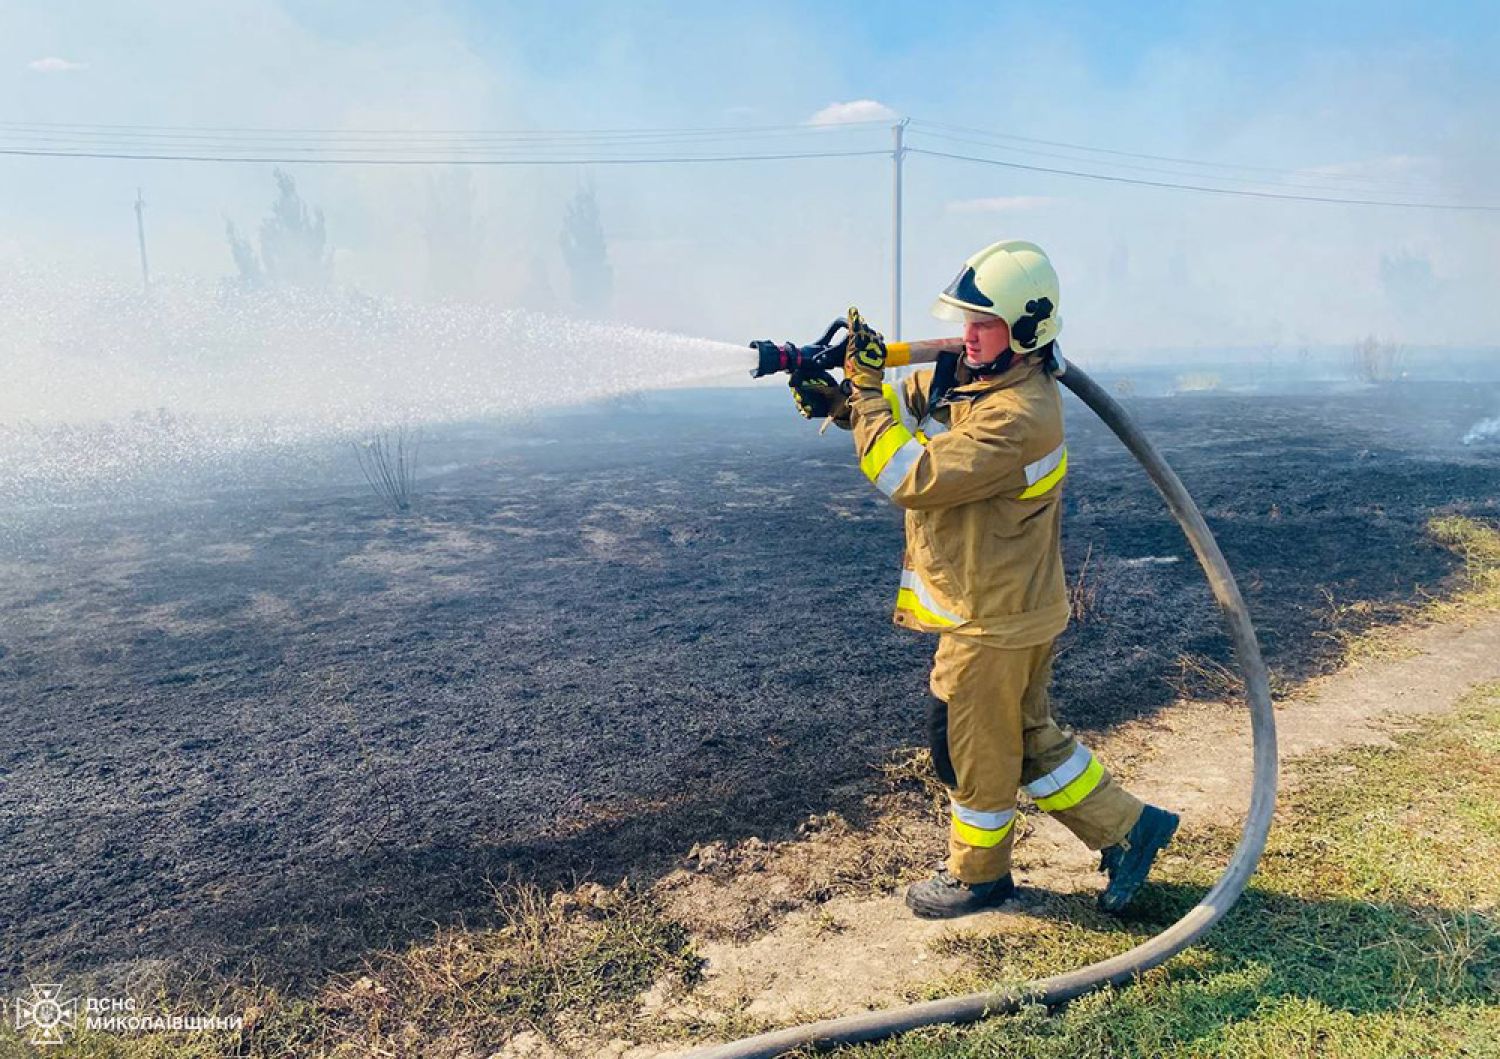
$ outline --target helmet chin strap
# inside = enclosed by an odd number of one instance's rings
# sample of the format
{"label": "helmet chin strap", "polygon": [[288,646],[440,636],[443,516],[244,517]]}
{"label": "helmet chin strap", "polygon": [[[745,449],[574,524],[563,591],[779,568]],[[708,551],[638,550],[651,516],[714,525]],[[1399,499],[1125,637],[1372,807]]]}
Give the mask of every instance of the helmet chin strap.
{"label": "helmet chin strap", "polygon": [[986,364],[975,364],[966,352],[963,356],[963,362],[965,366],[972,374],[981,375],[986,375],[1004,372],[1012,366],[1014,359],[1014,351],[1007,349],[994,360]]}
{"label": "helmet chin strap", "polygon": [[[975,364],[966,352],[962,354],[962,363],[972,375],[986,375],[999,373],[1009,369],[1014,363],[1016,355],[1013,350],[1007,349],[991,363],[983,365]],[[1056,377],[1066,371],[1066,363],[1062,356],[1060,347],[1054,341],[1047,343],[1032,353],[1022,355],[1036,355],[1041,361],[1045,370]]]}

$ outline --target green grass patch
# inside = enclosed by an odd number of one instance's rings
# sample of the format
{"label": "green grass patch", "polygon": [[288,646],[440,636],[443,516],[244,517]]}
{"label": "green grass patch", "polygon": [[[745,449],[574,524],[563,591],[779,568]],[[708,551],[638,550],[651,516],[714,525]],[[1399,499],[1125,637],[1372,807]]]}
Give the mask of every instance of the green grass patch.
{"label": "green grass patch", "polygon": [[[934,1029],[842,1054],[882,1059],[1001,1056],[1067,1059],[1176,1056],[1500,1056],[1500,709],[1500,684],[1474,692],[1452,715],[1395,736],[1395,746],[1357,749],[1293,762],[1297,790],[1284,795],[1265,857],[1246,897],[1202,943],[1126,988],[1103,991],[1052,1013],[1039,1008],[974,1026]],[[1188,831],[1179,839],[1130,921],[1101,917],[1084,895],[1048,897],[1021,929],[997,935],[957,926],[937,942],[939,949],[968,956],[972,971],[933,989],[933,994],[1008,986],[1124,951],[1171,922],[1197,900],[1231,852],[1235,834]]]}

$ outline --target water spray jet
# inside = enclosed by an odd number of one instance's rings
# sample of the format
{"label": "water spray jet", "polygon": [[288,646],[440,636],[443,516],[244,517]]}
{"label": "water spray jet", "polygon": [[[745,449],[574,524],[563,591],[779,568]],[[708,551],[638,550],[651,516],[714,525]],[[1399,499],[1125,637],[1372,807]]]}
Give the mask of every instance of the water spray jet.
{"label": "water spray jet", "polygon": [[270,458],[293,476],[325,457],[330,443],[361,439],[384,430],[479,420],[519,420],[548,409],[668,386],[705,385],[733,373],[738,346],[679,334],[482,304],[422,303],[370,296],[344,287],[227,290],[216,284],[154,276],[150,300],[121,284],[33,269],[0,276],[0,330],[5,334],[6,380],[0,387],[0,506],[45,506],[155,495],[163,481],[244,482],[250,467]]}

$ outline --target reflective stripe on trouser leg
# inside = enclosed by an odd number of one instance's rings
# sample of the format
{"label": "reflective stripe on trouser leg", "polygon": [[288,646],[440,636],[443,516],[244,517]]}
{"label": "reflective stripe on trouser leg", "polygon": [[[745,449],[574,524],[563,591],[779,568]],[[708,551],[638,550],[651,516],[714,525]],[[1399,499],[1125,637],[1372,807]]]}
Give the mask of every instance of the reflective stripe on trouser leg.
{"label": "reflective stripe on trouser leg", "polygon": [[1026,790],[1036,803],[1093,850],[1120,842],[1139,817],[1143,804],[1117,783],[1095,755],[1076,741],[1070,732],[1058,726],[1052,716],[1048,688],[1051,672],[1050,652],[1028,687],[1023,703],[1025,755],[1023,770]]}
{"label": "reflective stripe on trouser leg", "polygon": [[952,800],[950,820],[952,835],[965,845],[981,849],[989,849],[997,846],[1004,841],[1011,831],[1015,816],[1014,808],[995,811],[981,811],[968,808]]}
{"label": "reflective stripe on trouser leg", "polygon": [[1103,767],[1089,750],[1081,744],[1075,743],[1073,751],[1063,763],[1037,779],[1024,785],[1025,792],[1033,798],[1038,808],[1050,813],[1074,807],[1095,791],[1103,778]]}
{"label": "reflective stripe on trouser leg", "polygon": [[952,875],[967,883],[989,882],[1008,874],[1011,869],[1011,855],[1015,833],[1015,809],[1008,809],[985,812],[970,809],[955,800],[950,805],[947,869]]}

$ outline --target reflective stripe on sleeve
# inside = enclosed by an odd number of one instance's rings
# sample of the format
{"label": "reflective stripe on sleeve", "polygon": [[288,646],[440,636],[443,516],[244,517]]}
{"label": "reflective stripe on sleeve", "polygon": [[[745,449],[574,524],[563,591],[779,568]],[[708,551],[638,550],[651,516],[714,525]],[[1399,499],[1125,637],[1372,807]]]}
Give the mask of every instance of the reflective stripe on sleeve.
{"label": "reflective stripe on sleeve", "polygon": [[914,570],[904,569],[902,574],[896,609],[909,612],[928,625],[955,626],[963,623],[965,619],[940,606],[933,597],[930,590]]}
{"label": "reflective stripe on sleeve", "polygon": [[954,836],[967,845],[982,848],[991,848],[1002,842],[1012,827],[1016,815],[1013,809],[989,812],[970,809],[952,801],[950,822]]}
{"label": "reflective stripe on sleeve", "polygon": [[[862,471],[868,479],[879,486],[882,473],[902,449],[909,443],[913,444],[919,454],[920,446],[915,443],[912,434],[898,423],[894,423],[877,437],[873,446],[861,459],[860,464]],[[888,490],[883,489],[888,495],[894,488]],[[905,463],[907,470],[911,463]]]}
{"label": "reflective stripe on sleeve", "polygon": [[882,388],[882,394],[896,422],[879,435],[871,449],[861,460],[861,471],[887,497],[894,493],[919,458],[925,440],[913,435],[911,417],[893,386],[886,384]]}
{"label": "reflective stripe on sleeve", "polygon": [[893,495],[921,457],[923,444],[918,438],[911,438],[899,447],[873,480],[877,488],[887,496]]}
{"label": "reflective stripe on sleeve", "polygon": [[1079,743],[1066,761],[1045,775],[1030,783],[1025,784],[1023,788],[1041,810],[1052,812],[1075,807],[1098,787],[1103,777],[1103,766],[1085,746]]}
{"label": "reflective stripe on sleeve", "polygon": [[1028,486],[1019,494],[1018,499],[1031,499],[1044,495],[1056,486],[1065,477],[1067,470],[1067,453],[1065,444],[1059,446],[1039,460],[1025,466],[1024,471]]}

